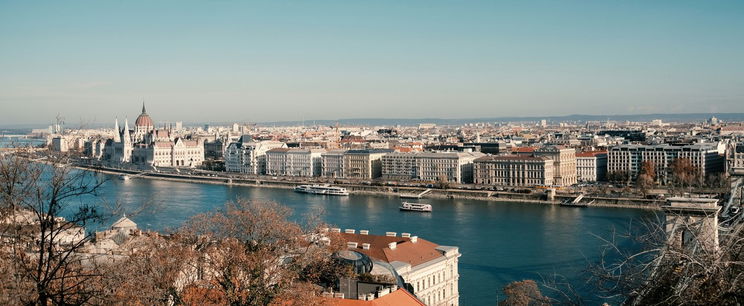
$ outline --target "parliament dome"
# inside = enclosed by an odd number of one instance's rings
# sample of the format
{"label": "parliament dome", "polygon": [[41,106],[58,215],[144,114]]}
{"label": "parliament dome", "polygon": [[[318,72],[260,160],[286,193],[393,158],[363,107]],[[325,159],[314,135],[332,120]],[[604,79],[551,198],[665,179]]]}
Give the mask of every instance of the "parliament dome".
{"label": "parliament dome", "polygon": [[135,126],[140,127],[154,127],[154,122],[146,112],[145,106],[143,102],[142,112],[137,118],[135,122]]}

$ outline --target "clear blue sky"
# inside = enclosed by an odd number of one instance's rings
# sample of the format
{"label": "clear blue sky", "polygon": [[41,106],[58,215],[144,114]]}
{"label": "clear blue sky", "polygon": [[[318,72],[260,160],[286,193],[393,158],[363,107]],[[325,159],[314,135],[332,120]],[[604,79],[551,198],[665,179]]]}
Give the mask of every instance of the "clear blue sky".
{"label": "clear blue sky", "polygon": [[744,112],[744,1],[281,1],[0,1],[0,125],[50,122],[58,112],[70,122],[109,122],[118,117],[136,118],[143,97],[150,113],[156,121],[257,121],[375,117],[396,118],[442,117],[447,118],[581,114],[617,114],[691,112]]}

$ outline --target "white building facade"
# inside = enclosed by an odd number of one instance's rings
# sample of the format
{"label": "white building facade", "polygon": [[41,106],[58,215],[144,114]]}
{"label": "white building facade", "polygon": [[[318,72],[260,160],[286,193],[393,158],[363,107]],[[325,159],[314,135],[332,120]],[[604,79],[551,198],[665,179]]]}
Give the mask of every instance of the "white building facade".
{"label": "white building facade", "polygon": [[607,151],[593,151],[591,152],[582,152],[576,154],[577,176],[578,181],[583,182],[593,182],[606,180],[607,164]]}
{"label": "white building facade", "polygon": [[266,152],[272,149],[279,148],[287,148],[286,144],[278,141],[253,141],[250,136],[244,135],[236,142],[231,143],[227,148],[224,155],[226,172],[236,172],[255,175],[266,174]]}
{"label": "white building facade", "polygon": [[187,139],[180,137],[173,137],[169,130],[155,130],[153,121],[147,113],[143,104],[142,112],[135,122],[135,128],[130,130],[128,120],[125,120],[124,129],[119,129],[118,118],[115,122],[114,137],[106,140],[102,150],[96,150],[97,143],[91,143],[90,157],[95,157],[99,155],[101,159],[113,164],[130,164],[153,167],[198,167],[204,162],[204,146],[200,141]]}
{"label": "white building facade", "polygon": [[384,155],[381,159],[382,161],[382,175],[383,179],[400,180],[443,181],[459,183],[468,183],[472,182],[472,166],[474,160],[485,155],[479,152],[425,152],[405,153],[396,152]]}
{"label": "white building facade", "polygon": [[640,172],[642,165],[644,161],[649,161],[653,163],[658,181],[665,185],[671,177],[671,171],[670,167],[673,161],[679,158],[689,159],[691,163],[698,170],[699,179],[702,180],[709,174],[723,171],[724,165],[724,159],[723,155],[725,146],[721,144],[716,143],[714,144],[700,144],[679,146],[663,145],[621,145],[612,147],[608,152],[608,174],[613,173],[623,173],[628,175],[631,180],[635,180]]}
{"label": "white building facade", "polygon": [[544,157],[525,156],[515,155],[501,155],[499,156],[486,156],[479,158],[474,161],[474,183],[480,185],[517,186],[536,186],[541,185],[545,186],[554,184],[554,160]]}
{"label": "white building facade", "polygon": [[321,155],[326,150],[316,149],[277,148],[266,151],[266,174],[277,176],[296,176],[305,177],[320,176],[321,172],[321,164],[322,162]]}
{"label": "white building facade", "polygon": [[335,150],[333,151],[329,151],[321,154],[321,171],[322,176],[326,177],[339,178],[343,178],[344,172],[343,168],[344,162],[344,154],[347,150]]}

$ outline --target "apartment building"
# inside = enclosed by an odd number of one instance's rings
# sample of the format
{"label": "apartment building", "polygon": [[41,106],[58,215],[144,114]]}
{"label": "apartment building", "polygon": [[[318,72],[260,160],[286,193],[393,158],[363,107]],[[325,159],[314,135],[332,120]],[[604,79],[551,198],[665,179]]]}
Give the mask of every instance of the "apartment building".
{"label": "apartment building", "polygon": [[554,161],[546,157],[541,157],[518,155],[501,155],[499,156],[486,156],[476,159],[473,164],[473,176],[475,184],[484,185],[519,186],[554,185]]}
{"label": "apartment building", "polygon": [[553,160],[553,174],[554,172],[553,184],[559,186],[569,186],[577,183],[577,166],[576,153],[575,149],[561,146],[545,146],[534,150],[533,156],[538,157],[545,157]]}
{"label": "apartment building", "polygon": [[[346,241],[350,250],[362,253],[373,259],[387,263],[392,266],[399,275],[403,278],[404,282],[411,285],[414,295],[427,305],[446,306],[459,305],[459,275],[458,264],[460,255],[458,246],[442,246],[404,232],[400,237],[394,232],[387,232],[385,236],[377,235],[369,235],[367,230],[360,230],[358,234],[354,229],[348,229],[340,234],[342,239]],[[340,232],[340,228],[334,230]]]}
{"label": "apartment building", "polygon": [[690,160],[692,165],[699,170],[700,179],[704,179],[709,174],[723,171],[724,164],[723,155],[723,146],[718,144],[700,144],[677,146],[665,145],[645,145],[625,144],[610,148],[608,155],[608,173],[627,173],[633,181],[636,179],[644,161],[649,161],[654,164],[657,180],[663,184],[668,183],[671,176],[671,171],[670,167],[673,161],[679,158],[685,158]]}
{"label": "apartment building", "polygon": [[342,178],[344,174],[343,168],[344,162],[344,154],[347,150],[333,150],[321,154],[321,175],[325,177]]}
{"label": "apartment building", "polygon": [[382,172],[382,164],[381,160],[382,156],[393,152],[393,150],[387,149],[367,149],[363,150],[349,150],[344,153],[343,158],[343,178],[373,179],[380,177]]}
{"label": "apartment building", "polygon": [[472,169],[474,160],[485,155],[479,152],[409,152],[405,153],[395,152],[386,155],[382,157],[382,177],[386,179],[395,180],[408,180],[439,181],[444,179],[445,181],[459,183],[472,183]]}
{"label": "apartment building", "polygon": [[577,180],[583,182],[593,182],[606,180],[607,164],[607,151],[589,151],[576,154],[577,172]]}
{"label": "apartment building", "polygon": [[266,174],[277,176],[298,176],[305,177],[320,176],[321,172],[321,155],[326,150],[317,149],[281,148],[276,148],[266,151]]}
{"label": "apartment building", "polygon": [[241,137],[238,141],[229,144],[225,152],[225,167],[227,172],[237,172],[256,175],[261,174],[265,174],[266,162],[265,155],[267,151],[276,148],[286,148],[286,144],[278,141],[254,141],[251,137],[246,135]]}

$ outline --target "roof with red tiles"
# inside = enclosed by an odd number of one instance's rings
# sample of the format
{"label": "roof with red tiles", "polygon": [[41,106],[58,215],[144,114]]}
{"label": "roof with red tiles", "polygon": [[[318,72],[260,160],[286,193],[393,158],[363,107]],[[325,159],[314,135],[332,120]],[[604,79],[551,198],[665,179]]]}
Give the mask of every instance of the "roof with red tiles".
{"label": "roof with red tiles", "polygon": [[576,153],[576,157],[596,157],[597,155],[606,154],[607,154],[607,151],[588,151],[584,152]]}
{"label": "roof with red tiles", "polygon": [[[375,259],[390,263],[396,261],[404,262],[408,263],[412,266],[416,266],[444,256],[441,252],[436,249],[439,245],[417,237],[416,242],[412,242],[410,238],[375,235],[369,235],[341,233],[341,238],[347,242],[357,242],[359,246],[353,251],[363,253]],[[362,245],[365,243],[371,244],[369,250],[364,250]],[[388,245],[393,242],[396,242],[396,249],[390,249]]]}
{"label": "roof with red tiles", "polygon": [[329,298],[330,305],[341,306],[394,306],[403,305],[401,306],[410,305],[426,305],[410,293],[403,289],[399,289],[391,293],[370,301],[347,299]]}
{"label": "roof with red tiles", "polygon": [[537,149],[534,147],[515,147],[511,149],[511,152],[516,153],[531,153],[535,151]]}

